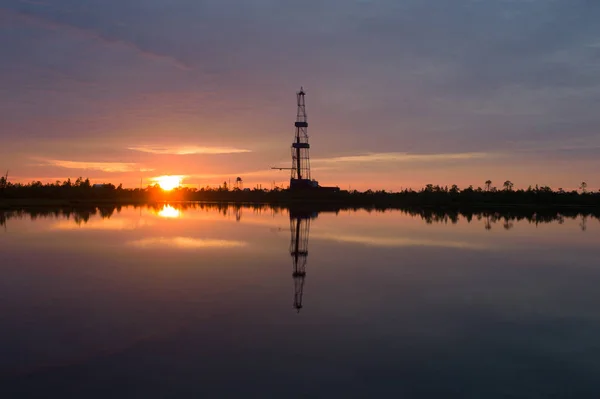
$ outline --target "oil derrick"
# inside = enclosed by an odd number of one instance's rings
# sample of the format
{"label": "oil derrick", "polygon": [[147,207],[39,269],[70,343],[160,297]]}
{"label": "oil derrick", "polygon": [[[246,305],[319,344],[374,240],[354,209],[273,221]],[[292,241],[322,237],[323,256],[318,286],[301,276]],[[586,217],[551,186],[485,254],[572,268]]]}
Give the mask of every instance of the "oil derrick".
{"label": "oil derrick", "polygon": [[308,140],[308,126],[305,102],[305,93],[302,87],[297,94],[297,116],[295,124],[295,137],[291,147],[292,153],[292,163],[290,183],[290,189],[295,189],[312,188],[317,186],[317,182],[312,180],[311,181],[310,160],[309,152],[310,146]]}
{"label": "oil derrick", "polygon": [[305,102],[305,93],[302,87],[297,93],[297,115],[295,125],[295,133],[294,140],[291,147],[292,159],[292,168],[280,167],[273,167],[270,169],[283,170],[291,170],[290,184],[289,189],[295,191],[315,193],[315,192],[330,193],[339,192],[339,187],[325,187],[319,186],[318,182],[311,177],[310,162],[310,157],[309,153],[310,147],[308,133],[308,126]]}
{"label": "oil derrick", "polygon": [[302,307],[303,291],[304,284],[306,273],[306,268],[308,252],[308,244],[310,225],[310,217],[306,215],[295,215],[290,212],[290,228],[291,232],[290,251],[293,261],[293,276],[295,292],[293,307],[299,312]]}

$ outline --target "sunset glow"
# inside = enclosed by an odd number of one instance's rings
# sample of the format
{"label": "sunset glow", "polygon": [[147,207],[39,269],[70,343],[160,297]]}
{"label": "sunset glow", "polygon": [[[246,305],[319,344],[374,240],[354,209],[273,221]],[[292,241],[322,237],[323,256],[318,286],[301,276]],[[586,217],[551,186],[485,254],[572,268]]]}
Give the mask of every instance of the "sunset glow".
{"label": "sunset glow", "polygon": [[[82,177],[94,184],[110,183],[128,190],[158,183],[166,192],[179,186],[215,189],[242,177],[244,188],[288,187],[297,110],[296,90],[304,86],[309,124],[311,177],[324,186],[337,186],[344,190],[419,190],[428,185],[483,188],[488,179],[499,189],[509,179],[517,190],[538,186],[575,191],[584,180],[590,192],[599,190],[600,115],[596,106],[600,84],[597,72],[600,24],[595,24],[595,10],[566,1],[492,1],[454,0],[441,10],[437,0],[340,2],[345,10],[341,15],[335,2],[303,4],[302,11],[317,18],[319,26],[331,27],[298,36],[305,16],[294,6],[281,4],[274,13],[270,2],[214,2],[207,8],[203,2],[171,2],[168,14],[148,1],[131,0],[126,8],[120,1],[82,2],[59,0],[18,0],[2,2],[0,17],[11,31],[3,43],[1,101],[12,106],[1,108],[0,176],[10,169],[9,180],[14,184],[49,183]],[[564,32],[564,41],[557,42],[555,24],[537,24],[541,15],[545,21],[582,21]],[[292,42],[303,61],[280,55]],[[178,26],[157,35],[156,26]],[[492,27],[494,35],[480,35]],[[232,51],[240,46],[253,51]],[[214,34],[214,40],[197,40]]]}
{"label": "sunset glow", "polygon": [[160,176],[153,179],[163,190],[168,191],[172,190],[180,186],[182,181],[182,176],[178,176],[164,175],[165,176]]}

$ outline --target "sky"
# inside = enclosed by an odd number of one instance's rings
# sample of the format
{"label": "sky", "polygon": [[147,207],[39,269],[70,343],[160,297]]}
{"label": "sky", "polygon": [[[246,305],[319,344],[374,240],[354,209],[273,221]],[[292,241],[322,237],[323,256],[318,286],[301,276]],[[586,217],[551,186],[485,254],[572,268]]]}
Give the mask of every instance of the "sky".
{"label": "sky", "polygon": [[0,0],[0,167],[13,182],[52,181],[83,176],[95,183],[110,182],[130,187],[150,184],[157,175],[180,175],[191,187],[212,186],[241,177],[246,187],[289,184],[289,172],[269,168],[291,166],[290,146],[293,139],[297,89],[305,88],[311,148],[312,177],[324,185],[336,185],[342,188],[399,190],[432,184],[482,187],[488,178],[499,188],[506,179],[521,187],[538,184],[574,190],[584,180],[590,189],[600,188],[600,2],[596,0],[313,0],[301,1],[253,0]]}

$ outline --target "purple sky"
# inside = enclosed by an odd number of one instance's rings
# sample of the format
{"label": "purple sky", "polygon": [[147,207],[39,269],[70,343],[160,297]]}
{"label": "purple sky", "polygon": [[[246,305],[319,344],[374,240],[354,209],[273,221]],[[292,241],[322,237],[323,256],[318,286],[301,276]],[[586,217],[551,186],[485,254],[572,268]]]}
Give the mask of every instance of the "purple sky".
{"label": "purple sky", "polygon": [[288,182],[289,173],[269,170],[271,166],[289,166],[295,114],[295,90],[306,87],[313,176],[323,184],[390,190],[434,184],[482,185],[489,178],[498,186],[509,178],[518,188],[536,184],[575,189],[584,179],[593,190],[600,187],[600,30],[600,2],[589,0],[309,0],[298,2],[267,0],[244,1],[238,0],[0,0],[0,165],[15,181],[48,180],[82,177],[136,187],[142,177],[147,184],[153,177],[167,174],[184,175],[184,184],[212,185],[241,176],[248,185]]}

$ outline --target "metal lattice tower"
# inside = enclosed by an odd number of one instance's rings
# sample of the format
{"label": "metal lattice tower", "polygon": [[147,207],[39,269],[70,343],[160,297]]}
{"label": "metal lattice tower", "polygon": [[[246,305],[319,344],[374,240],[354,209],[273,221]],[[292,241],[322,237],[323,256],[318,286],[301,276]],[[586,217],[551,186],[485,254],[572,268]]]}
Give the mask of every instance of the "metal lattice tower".
{"label": "metal lattice tower", "polygon": [[309,153],[310,146],[308,142],[308,135],[307,131],[308,125],[305,104],[305,93],[302,87],[297,94],[297,116],[295,124],[295,137],[292,146],[292,162],[290,186],[291,188],[307,186],[311,186],[310,160]]}
{"label": "metal lattice tower", "polygon": [[306,268],[308,252],[308,244],[310,225],[310,219],[298,216],[297,218],[290,215],[290,228],[291,232],[290,251],[293,261],[293,274],[294,286],[295,290],[293,307],[299,312],[302,307],[303,292],[304,282],[306,274]]}

